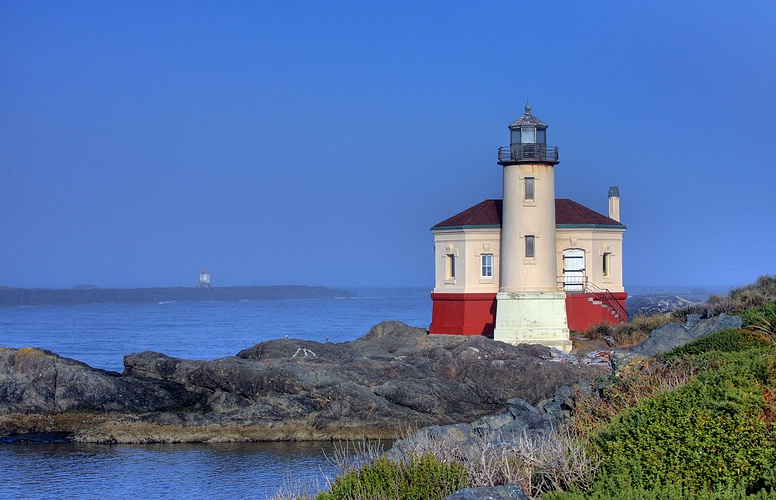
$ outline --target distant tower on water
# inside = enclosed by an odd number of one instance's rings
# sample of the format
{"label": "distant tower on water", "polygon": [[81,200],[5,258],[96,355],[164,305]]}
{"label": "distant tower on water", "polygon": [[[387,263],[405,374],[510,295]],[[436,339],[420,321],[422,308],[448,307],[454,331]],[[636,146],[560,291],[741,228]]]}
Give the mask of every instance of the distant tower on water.
{"label": "distant tower on water", "polygon": [[196,286],[198,288],[210,288],[210,275],[207,270],[207,269],[203,267],[201,272],[200,275],[199,281]]}

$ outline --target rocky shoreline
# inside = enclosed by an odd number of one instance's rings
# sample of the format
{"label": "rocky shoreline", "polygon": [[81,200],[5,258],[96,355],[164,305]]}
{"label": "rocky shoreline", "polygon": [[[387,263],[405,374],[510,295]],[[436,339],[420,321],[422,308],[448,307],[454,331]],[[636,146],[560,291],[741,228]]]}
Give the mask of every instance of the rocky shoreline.
{"label": "rocky shoreline", "polygon": [[591,381],[639,357],[659,353],[723,328],[740,326],[740,318],[723,316],[706,320],[690,317],[686,327],[671,323],[655,331],[644,343],[626,350],[608,349],[570,355],[539,345],[509,345],[486,338],[428,334],[426,330],[391,321],[374,326],[362,339],[336,344],[294,339],[278,339],[257,344],[232,356],[211,361],[184,360],[149,351],[125,356],[123,373],[95,369],[83,363],[38,348],[0,348],[0,438],[7,439],[37,433],[64,433],[71,441],[97,443],[164,443],[306,440],[396,439],[426,427],[453,425],[479,433],[485,428],[543,432],[570,410],[569,401],[576,389],[590,387]]}
{"label": "rocky shoreline", "polygon": [[431,336],[425,330],[390,321],[375,326],[361,339],[337,344],[291,339],[265,341],[231,356],[211,361],[184,360],[149,351],[125,356],[123,373],[104,371],[42,349],[30,348],[14,349],[0,348],[0,436],[47,432],[66,432],[73,441],[101,443],[152,443],[394,438],[407,434],[408,429],[473,421],[501,410],[508,400],[518,396],[533,404],[553,396],[557,388],[596,378],[609,370],[601,364],[553,363],[553,350],[540,346],[512,346],[481,337]]}

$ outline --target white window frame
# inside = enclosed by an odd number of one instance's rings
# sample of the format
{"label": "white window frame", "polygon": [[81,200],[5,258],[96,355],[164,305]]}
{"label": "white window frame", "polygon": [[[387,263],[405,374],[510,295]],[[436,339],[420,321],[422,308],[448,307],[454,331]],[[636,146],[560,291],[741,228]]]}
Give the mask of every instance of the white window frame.
{"label": "white window frame", "polygon": [[481,254],[481,279],[493,279],[493,254]]}

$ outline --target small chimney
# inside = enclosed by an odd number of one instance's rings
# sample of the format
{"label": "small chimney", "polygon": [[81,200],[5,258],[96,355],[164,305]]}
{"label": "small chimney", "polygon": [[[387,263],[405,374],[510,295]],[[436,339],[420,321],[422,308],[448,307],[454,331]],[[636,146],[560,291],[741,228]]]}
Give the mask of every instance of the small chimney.
{"label": "small chimney", "polygon": [[620,222],[620,197],[619,188],[615,186],[610,187],[608,192],[609,202],[609,218]]}

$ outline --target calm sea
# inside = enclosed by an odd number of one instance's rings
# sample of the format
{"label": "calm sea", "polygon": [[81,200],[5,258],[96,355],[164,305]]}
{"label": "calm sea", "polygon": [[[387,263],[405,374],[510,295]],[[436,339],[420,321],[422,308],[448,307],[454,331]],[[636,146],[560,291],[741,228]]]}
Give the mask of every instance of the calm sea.
{"label": "calm sea", "polygon": [[[232,355],[261,341],[285,337],[320,341],[343,342],[362,337],[374,324],[391,319],[427,329],[431,316],[430,287],[405,289],[352,289],[359,297],[342,299],[299,300],[139,304],[107,304],[0,308],[0,347],[40,347],[102,369],[123,371],[123,355],[152,349],[174,357],[209,360]],[[84,445],[69,443],[24,444],[0,444],[0,498],[269,498],[280,488],[307,484],[314,488],[326,486],[326,477],[333,477],[336,471],[325,458],[333,449],[331,443],[273,443],[206,445]]]}

